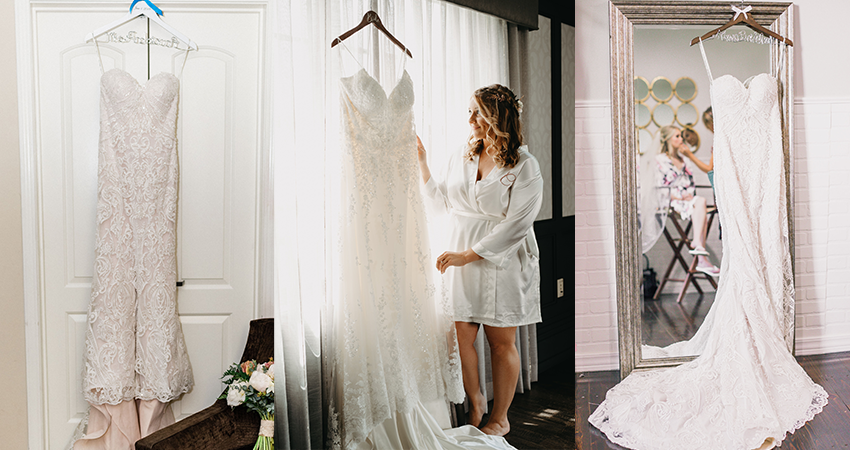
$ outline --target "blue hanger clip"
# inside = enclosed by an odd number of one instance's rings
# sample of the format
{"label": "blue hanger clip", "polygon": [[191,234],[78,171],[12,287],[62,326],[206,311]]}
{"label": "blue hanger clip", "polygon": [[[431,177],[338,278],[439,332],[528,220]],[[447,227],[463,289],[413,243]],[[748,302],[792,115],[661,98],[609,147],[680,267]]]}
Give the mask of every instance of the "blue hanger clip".
{"label": "blue hanger clip", "polygon": [[[143,0],[156,14],[161,16],[163,14],[162,10],[155,5],[149,0]],[[130,9],[131,13],[133,9],[138,2],[143,1],[141,0],[134,0],[130,7]]]}

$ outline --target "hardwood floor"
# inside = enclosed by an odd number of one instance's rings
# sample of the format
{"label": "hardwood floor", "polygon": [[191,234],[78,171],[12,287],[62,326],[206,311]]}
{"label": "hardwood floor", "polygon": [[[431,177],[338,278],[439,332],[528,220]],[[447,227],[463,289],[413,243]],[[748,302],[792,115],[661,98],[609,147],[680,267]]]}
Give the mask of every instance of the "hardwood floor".
{"label": "hardwood floor", "polygon": [[642,300],[642,338],[645,345],[664,347],[673,343],[690,339],[702,323],[714,300],[715,293],[712,291],[702,295],[695,293],[685,295],[681,303],[676,303],[677,293],[662,294],[658,300]]}
{"label": "hardwood floor", "polygon": [[[824,387],[829,395],[829,402],[822,412],[792,434],[787,435],[778,449],[785,450],[807,450],[850,449],[850,382],[850,352],[796,357],[799,363],[814,381]],[[604,398],[607,391],[619,381],[619,371],[576,373],[576,403],[575,418],[578,425],[575,430],[575,439],[579,449],[588,450],[614,449],[618,450],[624,448],[610,442],[604,435],[587,422],[587,418]]]}
{"label": "hardwood floor", "polygon": [[[508,417],[512,429],[505,438],[510,444],[520,450],[535,449],[557,450],[564,449],[575,449],[575,431],[574,427],[575,395],[574,387],[569,385],[571,371],[574,371],[572,362],[565,362],[539,375],[539,381],[532,384],[531,390],[521,394],[516,394],[509,410]],[[486,424],[488,418],[485,414],[482,425]],[[492,408],[492,401],[488,407]]]}

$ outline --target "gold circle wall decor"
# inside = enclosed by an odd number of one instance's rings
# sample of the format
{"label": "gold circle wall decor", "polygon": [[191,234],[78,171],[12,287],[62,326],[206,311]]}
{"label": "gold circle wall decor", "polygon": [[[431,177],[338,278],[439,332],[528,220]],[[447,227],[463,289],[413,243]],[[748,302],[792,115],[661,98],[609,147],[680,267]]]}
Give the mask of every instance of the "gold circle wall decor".
{"label": "gold circle wall decor", "polygon": [[[638,151],[642,154],[651,143],[654,132],[652,126],[661,127],[671,125],[680,127],[683,137],[695,152],[699,149],[701,140],[699,134],[695,128],[701,117],[696,107],[691,102],[696,98],[698,91],[695,81],[690,77],[684,76],[677,79],[675,83],[671,83],[669,78],[662,76],[656,76],[650,84],[644,76],[635,76],[634,81],[635,115],[635,126],[638,133]],[[680,104],[674,105],[670,103],[674,96]]]}
{"label": "gold circle wall decor", "polygon": [[668,102],[673,96],[673,87],[670,81],[666,77],[658,76],[652,82],[650,93],[655,100],[659,102]]}
{"label": "gold circle wall decor", "polygon": [[683,127],[694,127],[697,122],[699,115],[696,109],[693,104],[687,102],[679,105],[676,110],[676,121]]}
{"label": "gold circle wall decor", "polygon": [[697,88],[694,80],[689,77],[681,77],[676,82],[674,86],[674,92],[676,97],[682,102],[690,102],[697,96]]}
{"label": "gold circle wall decor", "polygon": [[650,89],[648,81],[644,77],[636,76],[634,82],[635,102],[642,102],[648,99],[650,95]]}

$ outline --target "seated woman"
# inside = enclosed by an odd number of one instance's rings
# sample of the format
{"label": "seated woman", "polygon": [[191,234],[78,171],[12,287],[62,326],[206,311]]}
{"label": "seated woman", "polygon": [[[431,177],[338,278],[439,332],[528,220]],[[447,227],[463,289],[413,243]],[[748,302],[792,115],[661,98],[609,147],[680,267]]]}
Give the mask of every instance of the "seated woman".
{"label": "seated woman", "polygon": [[659,153],[656,157],[657,166],[660,176],[659,184],[670,188],[670,206],[685,220],[691,219],[694,229],[693,248],[688,251],[694,255],[698,255],[698,262],[696,270],[714,277],[719,276],[720,270],[710,262],[705,246],[705,241],[707,230],[707,215],[705,198],[696,195],[696,188],[693,176],[693,171],[689,160],[682,157],[683,151],[688,148],[684,145],[679,128],[671,126],[664,126],[659,131],[661,144]]}

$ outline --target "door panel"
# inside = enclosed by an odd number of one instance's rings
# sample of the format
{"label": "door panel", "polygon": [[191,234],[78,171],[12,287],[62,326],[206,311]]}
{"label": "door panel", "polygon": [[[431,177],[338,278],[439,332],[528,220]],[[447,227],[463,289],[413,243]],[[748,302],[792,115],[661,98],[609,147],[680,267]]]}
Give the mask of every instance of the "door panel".
{"label": "door panel", "polygon": [[[257,278],[258,203],[260,196],[258,176],[264,142],[261,138],[265,4],[243,5],[236,3],[212,5],[184,3],[179,7],[165,6],[165,21],[197,42],[201,50],[190,53],[182,74],[178,121],[178,145],[180,178],[178,208],[178,278],[186,284],[178,288],[177,301],[195,379],[195,388],[173,406],[179,420],[212,404],[223,388],[220,378],[224,370],[241,356],[249,326],[258,309]],[[90,294],[94,255],[99,127],[100,69],[95,45],[81,42],[87,33],[126,14],[126,1],[114,4],[41,4],[32,7],[35,78],[36,156],[37,160],[40,234],[42,358],[44,381],[46,449],[59,449],[66,445],[88,406],[81,393],[85,323]],[[106,43],[99,46],[105,70],[121,67],[141,82],[147,79],[149,57],[151,76],[163,70],[179,74],[186,53],[154,45],[150,47],[132,43]],[[139,19],[114,31],[122,36],[133,30],[143,37],[147,26],[145,19]],[[154,37],[171,38],[153,23],[150,31]]]}

